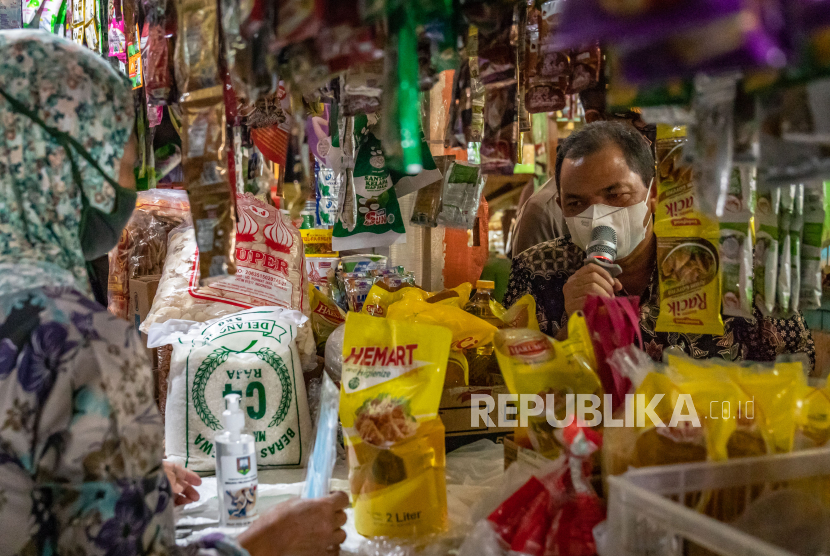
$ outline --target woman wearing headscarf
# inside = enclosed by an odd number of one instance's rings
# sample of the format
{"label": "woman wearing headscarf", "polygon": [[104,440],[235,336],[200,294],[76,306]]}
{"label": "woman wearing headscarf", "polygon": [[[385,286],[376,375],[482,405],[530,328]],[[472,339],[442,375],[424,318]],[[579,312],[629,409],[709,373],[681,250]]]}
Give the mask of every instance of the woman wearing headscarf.
{"label": "woman wearing headscarf", "polygon": [[209,549],[222,554],[312,555],[336,552],[344,534],[346,495],[339,493],[318,501],[296,501],[281,505],[259,519],[235,541],[221,536],[209,536],[196,545],[181,549],[175,545],[171,486],[162,467],[163,427],[153,399],[152,373],[134,327],[111,315],[91,298],[87,264],[113,248],[135,205],[134,180],[135,142],[132,138],[133,106],[128,85],[102,58],[70,41],[39,31],[5,31],[0,34],[0,554],[91,554],[111,555],[191,553]]}

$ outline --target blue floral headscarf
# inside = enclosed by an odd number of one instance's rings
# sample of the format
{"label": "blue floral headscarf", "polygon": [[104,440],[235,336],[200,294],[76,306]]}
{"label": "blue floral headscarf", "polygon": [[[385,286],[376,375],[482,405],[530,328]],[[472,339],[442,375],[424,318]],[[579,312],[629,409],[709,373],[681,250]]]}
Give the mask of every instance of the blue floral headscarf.
{"label": "blue floral headscarf", "polygon": [[[90,290],[79,234],[82,203],[81,192],[73,180],[71,165],[63,146],[26,116],[17,112],[0,96],[0,295],[25,287],[53,284],[73,285],[83,292]],[[0,88],[31,110],[48,125],[68,133],[83,145],[103,171],[117,181],[121,159],[133,128],[134,110],[128,82],[97,54],[68,40],[42,31],[0,31]],[[114,208],[114,190],[81,156],[74,155],[83,180],[82,187],[91,206],[109,214]]]}

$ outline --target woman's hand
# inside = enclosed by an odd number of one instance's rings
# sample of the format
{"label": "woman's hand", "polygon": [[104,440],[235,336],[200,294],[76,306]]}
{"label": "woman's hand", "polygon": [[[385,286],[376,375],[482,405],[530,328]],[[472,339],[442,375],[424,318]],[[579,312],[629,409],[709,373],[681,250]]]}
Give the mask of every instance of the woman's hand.
{"label": "woman's hand", "polygon": [[346,534],[342,527],[347,521],[345,509],[349,504],[348,496],[342,492],[336,492],[326,497],[318,499],[293,499],[277,506],[254,522],[251,526],[238,537],[240,544],[253,556],[315,556],[339,554],[339,546],[346,538]]}
{"label": "woman's hand", "polygon": [[198,501],[200,497],[199,493],[195,490],[194,486],[199,486],[202,482],[200,477],[196,474],[175,463],[163,461],[164,470],[168,477],[173,495],[174,503],[177,506],[184,505],[193,502]]}

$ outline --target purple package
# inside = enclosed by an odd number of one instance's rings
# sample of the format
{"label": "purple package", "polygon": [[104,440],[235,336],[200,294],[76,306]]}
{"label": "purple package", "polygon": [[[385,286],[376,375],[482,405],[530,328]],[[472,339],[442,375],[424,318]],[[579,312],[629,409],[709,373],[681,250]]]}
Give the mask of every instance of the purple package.
{"label": "purple package", "polygon": [[325,103],[322,115],[308,117],[306,121],[306,134],[310,151],[319,160],[325,161],[328,155],[331,146],[330,131],[330,106]]}

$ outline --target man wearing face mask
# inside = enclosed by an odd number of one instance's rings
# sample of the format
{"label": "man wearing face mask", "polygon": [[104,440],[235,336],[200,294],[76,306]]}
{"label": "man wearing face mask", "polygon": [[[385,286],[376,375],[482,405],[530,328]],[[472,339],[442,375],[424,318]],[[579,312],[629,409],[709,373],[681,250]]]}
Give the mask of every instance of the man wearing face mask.
{"label": "man wearing face mask", "polygon": [[[653,231],[653,215],[656,208],[656,193],[654,160],[650,144],[634,127],[625,124],[604,121],[590,124],[561,143],[556,161],[555,180],[559,187],[557,201],[564,214],[569,237],[559,238],[538,245],[514,257],[505,303],[507,307],[527,293],[532,294],[537,303],[537,314],[542,331],[561,340],[567,335],[567,317],[583,309],[587,296],[633,295],[640,298],[640,320],[645,350],[654,360],[661,360],[664,348],[676,346],[696,358],[721,358],[736,360],[772,361],[781,353],[805,353],[812,367],[815,363],[815,348],[811,335],[799,313],[789,319],[764,318],[756,309],[754,319],[726,318],[724,336],[654,332],[659,309],[659,295],[656,262],[656,238]],[[598,225],[610,226],[616,232],[617,264],[622,271],[615,277],[604,266],[584,263],[593,228]]]}

